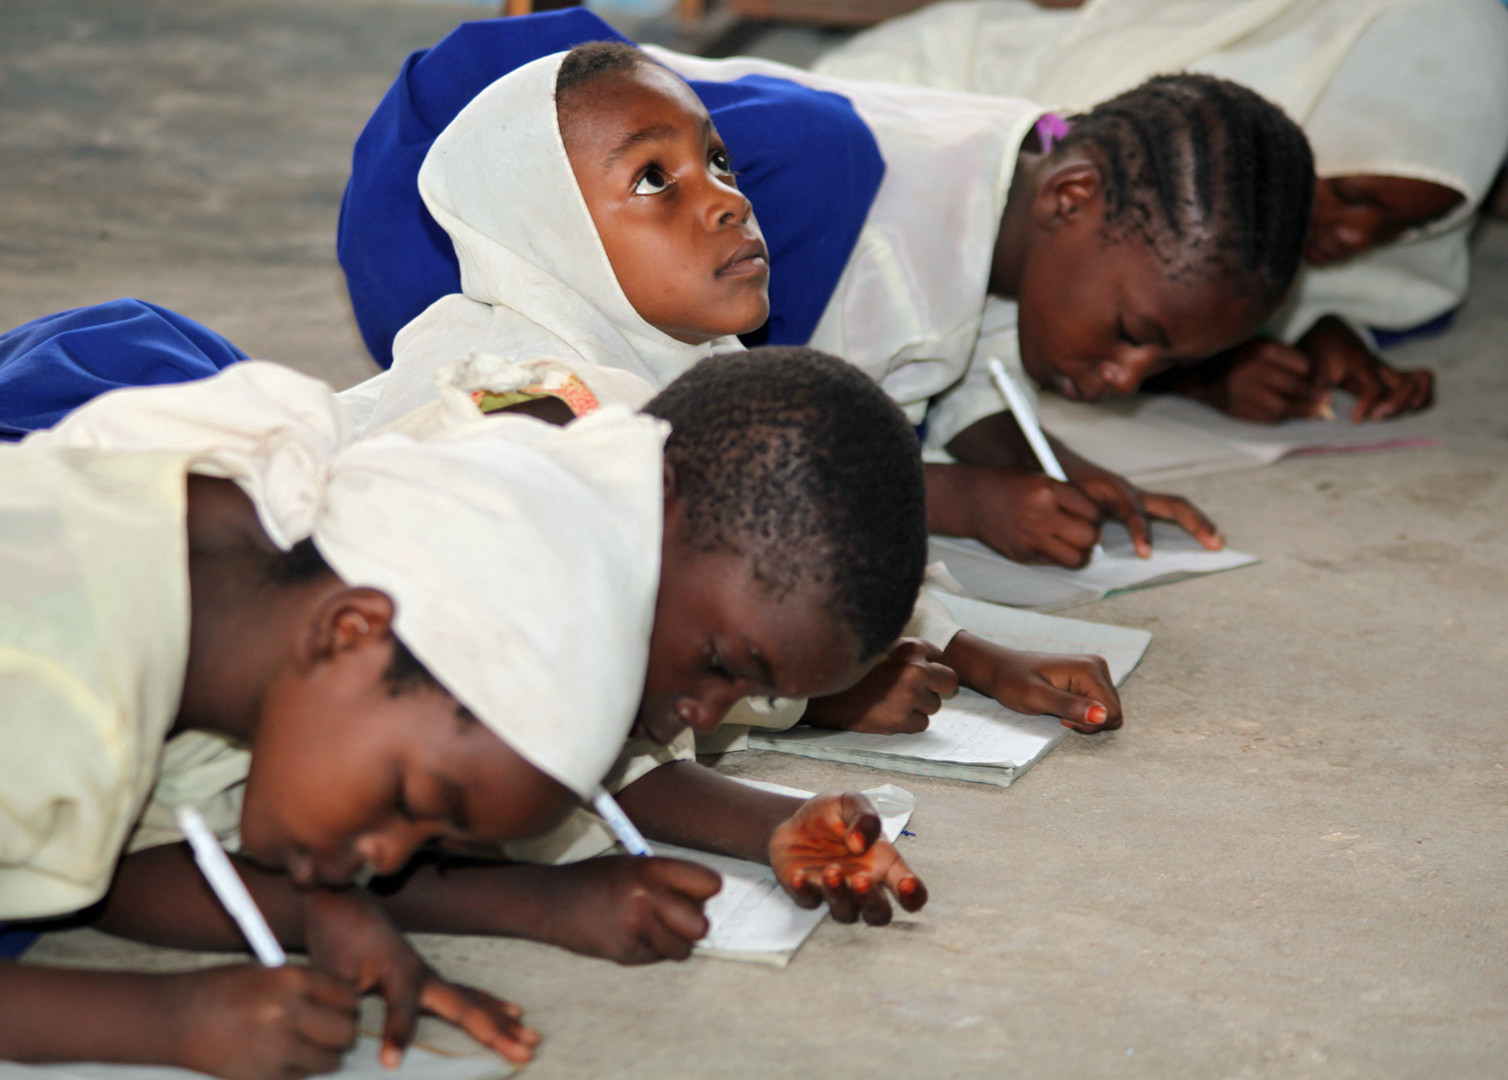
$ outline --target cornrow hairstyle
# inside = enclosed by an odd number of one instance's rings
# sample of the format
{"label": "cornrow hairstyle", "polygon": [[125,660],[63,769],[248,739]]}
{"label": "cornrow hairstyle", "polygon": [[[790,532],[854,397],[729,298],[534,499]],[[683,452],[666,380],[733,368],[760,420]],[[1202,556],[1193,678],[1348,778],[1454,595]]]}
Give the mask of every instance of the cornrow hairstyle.
{"label": "cornrow hairstyle", "polygon": [[1156,77],[1071,119],[1072,131],[1057,145],[1088,150],[1102,161],[1107,233],[1113,239],[1133,238],[1153,246],[1175,280],[1214,269],[1244,293],[1275,306],[1297,273],[1306,238],[1315,183],[1312,153],[1304,133],[1280,108],[1241,85],[1208,75],[1182,74]]}
{"label": "cornrow hairstyle", "polygon": [[555,90],[555,101],[558,115],[563,128],[569,113],[577,106],[582,90],[604,77],[611,74],[629,71],[641,64],[656,63],[636,46],[620,41],[599,41],[581,44],[568,51],[557,71]]}
{"label": "cornrow hairstyle", "polygon": [[802,347],[770,347],[706,358],[669,385],[643,409],[673,425],[664,454],[674,469],[691,544],[699,551],[731,550],[751,558],[755,578],[778,598],[805,582],[827,588],[827,605],[857,637],[864,659],[880,654],[899,636],[914,606],[924,572],[927,544],[923,471],[917,438],[902,412],[869,377],[834,357]]}
{"label": "cornrow hairstyle", "polygon": [[[328,576],[334,576],[334,572],[310,538],[306,538],[273,556],[267,566],[267,582],[276,587],[294,587]],[[397,697],[412,691],[431,690],[449,693],[402,641],[394,636],[392,657],[382,676],[389,697]],[[457,716],[465,723],[475,719],[468,709],[457,703]]]}

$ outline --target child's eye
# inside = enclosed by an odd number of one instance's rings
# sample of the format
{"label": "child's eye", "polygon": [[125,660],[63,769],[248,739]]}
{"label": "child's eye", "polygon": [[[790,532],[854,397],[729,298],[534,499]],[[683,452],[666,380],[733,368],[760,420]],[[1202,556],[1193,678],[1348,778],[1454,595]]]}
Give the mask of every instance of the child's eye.
{"label": "child's eye", "polygon": [[1126,328],[1122,321],[1118,325],[1118,336],[1120,340],[1134,348],[1140,348],[1143,343],[1135,338]]}
{"label": "child's eye", "polygon": [[633,188],[635,195],[652,195],[661,193],[669,186],[669,182],[663,171],[658,166],[651,166]]}
{"label": "child's eye", "polygon": [[735,681],[739,678],[723,659],[715,647],[709,651],[707,665],[708,670],[719,678],[729,681]]}
{"label": "child's eye", "polygon": [[714,150],[709,157],[709,167],[713,174],[721,178],[733,179],[734,174],[726,152],[722,150]]}

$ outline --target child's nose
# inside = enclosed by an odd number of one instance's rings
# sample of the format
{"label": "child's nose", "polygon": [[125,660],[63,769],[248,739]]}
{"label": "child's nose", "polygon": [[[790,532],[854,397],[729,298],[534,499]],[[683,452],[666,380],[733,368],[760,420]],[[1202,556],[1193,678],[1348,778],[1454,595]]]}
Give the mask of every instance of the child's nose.
{"label": "child's nose", "polygon": [[707,212],[707,224],[709,228],[719,228],[739,224],[748,219],[751,213],[752,207],[746,196],[735,187],[726,183],[714,176],[708,176],[709,194],[706,206]]}
{"label": "child's nose", "polygon": [[709,734],[719,726],[731,707],[744,695],[735,689],[706,690],[698,697],[683,699],[677,706],[676,711],[682,722],[700,734]]}
{"label": "child's nose", "polygon": [[385,876],[396,873],[404,867],[423,844],[434,837],[438,831],[436,827],[420,823],[408,823],[389,827],[381,832],[368,834],[357,841],[355,848],[358,855],[371,866],[378,876]]}
{"label": "child's nose", "polygon": [[1101,365],[1099,373],[1103,381],[1119,394],[1128,395],[1135,392],[1150,374],[1158,361],[1158,357],[1149,349],[1140,348],[1124,352],[1111,361]]}

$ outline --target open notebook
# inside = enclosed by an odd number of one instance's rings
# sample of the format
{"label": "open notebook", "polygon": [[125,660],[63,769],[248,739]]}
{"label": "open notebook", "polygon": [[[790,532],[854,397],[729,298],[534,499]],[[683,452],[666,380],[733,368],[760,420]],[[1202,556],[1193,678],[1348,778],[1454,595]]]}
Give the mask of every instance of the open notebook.
{"label": "open notebook", "polygon": [[[708,935],[694,948],[697,955],[785,967],[809,935],[828,914],[825,906],[807,910],[796,905],[780,887],[771,868],[753,862],[657,843],[654,854],[697,862],[716,870],[723,878],[722,890],[707,903],[704,910],[711,925]],[[896,786],[887,784],[864,791],[880,812],[885,836],[893,842],[900,836],[915,807],[915,796]],[[805,799],[811,792],[771,783],[741,780],[751,786]]]}
{"label": "open notebook", "polygon": [[1102,530],[1103,552],[1082,569],[1070,570],[1055,566],[1033,566],[1012,562],[977,541],[936,536],[930,538],[929,560],[943,562],[952,576],[972,595],[999,603],[1045,610],[1054,610],[1102,598],[1110,593],[1158,585],[1256,563],[1258,557],[1234,550],[1208,551],[1179,527],[1163,523],[1153,523],[1153,554],[1146,560],[1136,555],[1125,527],[1109,522]]}
{"label": "open notebook", "polygon": [[[511,1066],[494,1055],[445,1056],[416,1047],[408,1049],[400,1068],[389,1070],[381,1065],[378,1056],[380,1040],[364,1035],[348,1055],[339,1071],[328,1075],[337,1080],[496,1080],[511,1073]],[[157,1066],[94,1064],[53,1064],[39,1067],[0,1062],[0,1075],[7,1080],[203,1080],[205,1074],[176,1068]]]}
{"label": "open notebook", "polygon": [[[800,727],[782,732],[749,732],[748,747],[915,774],[1008,786],[1068,733],[1057,718],[1024,716],[972,691],[962,690],[932,717],[928,730],[914,734],[878,735]],[[963,628],[1012,648],[1045,652],[1098,654],[1105,659],[1115,682],[1120,685],[1140,660],[1152,636],[1147,632],[1024,611],[936,592]]]}
{"label": "open notebook", "polygon": [[1366,452],[1440,445],[1428,415],[1354,425],[1347,418],[1355,399],[1337,391],[1333,407],[1338,420],[1293,420],[1271,426],[1241,421],[1191,399],[1169,395],[1144,395],[1090,405],[1070,402],[1054,394],[1041,394],[1039,410],[1041,425],[1081,455],[1142,485],[1178,477],[1265,465],[1294,454]]}

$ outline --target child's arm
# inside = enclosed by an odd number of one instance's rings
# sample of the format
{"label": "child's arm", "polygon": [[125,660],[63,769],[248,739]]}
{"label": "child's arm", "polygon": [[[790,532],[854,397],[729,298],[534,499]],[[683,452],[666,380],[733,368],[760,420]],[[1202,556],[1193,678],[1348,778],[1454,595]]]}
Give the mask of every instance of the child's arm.
{"label": "child's arm", "polygon": [[888,923],[893,915],[886,888],[907,911],[918,910],[926,901],[926,888],[880,831],[880,818],[868,800],[856,793],[822,794],[803,800],[751,788],[690,761],[679,761],[654,769],[618,793],[619,804],[650,838],[772,865],[782,886],[802,906],[813,907],[825,900],[838,922],[854,922],[860,915],[873,926]]}
{"label": "child's arm", "polygon": [[883,659],[854,686],[840,694],[810,700],[801,721],[811,726],[879,734],[913,733],[926,730],[931,716],[941,707],[941,700],[957,692],[959,680],[953,669],[944,663],[943,651],[923,639],[906,637],[900,640]]}
{"label": "child's arm", "polygon": [[248,964],[167,975],[55,969],[0,962],[0,1059],[31,1062],[86,1061],[171,1065],[238,1080],[280,1080],[333,1071],[357,1036],[357,993],[348,984],[315,968],[292,966],[269,968]]}
{"label": "child's arm", "polygon": [[1259,423],[1274,423],[1291,418],[1313,418],[1324,414],[1336,385],[1358,397],[1350,419],[1355,423],[1401,415],[1428,407],[1433,397],[1433,373],[1427,369],[1396,370],[1375,354],[1350,326],[1334,315],[1322,318],[1293,346],[1271,338],[1257,338],[1199,365],[1158,376],[1146,384],[1149,389],[1179,393],[1200,400],[1235,417]]}
{"label": "child's arm", "polygon": [[[387,1002],[383,1060],[394,1065],[410,1040],[419,1012],[427,1012],[458,1026],[482,1044],[515,1062],[529,1061],[539,1036],[520,1022],[520,1009],[479,990],[446,982],[425,963],[365,894],[357,890],[299,890],[283,875],[264,870],[235,857],[236,868],[281,944],[308,952],[312,965],[342,979],[359,993],[379,992]],[[137,940],[196,950],[231,951],[245,947],[241,933],[203,880],[185,844],[150,848],[123,858],[106,899],[97,910],[92,924],[101,930]]]}
{"label": "child's arm", "polygon": [[942,657],[956,672],[963,685],[993,698],[1010,709],[1030,715],[1051,715],[1060,717],[1063,725],[1084,734],[1116,729],[1123,725],[1120,699],[1104,660],[1097,656],[1077,656],[1012,650],[960,629],[945,649]]}

